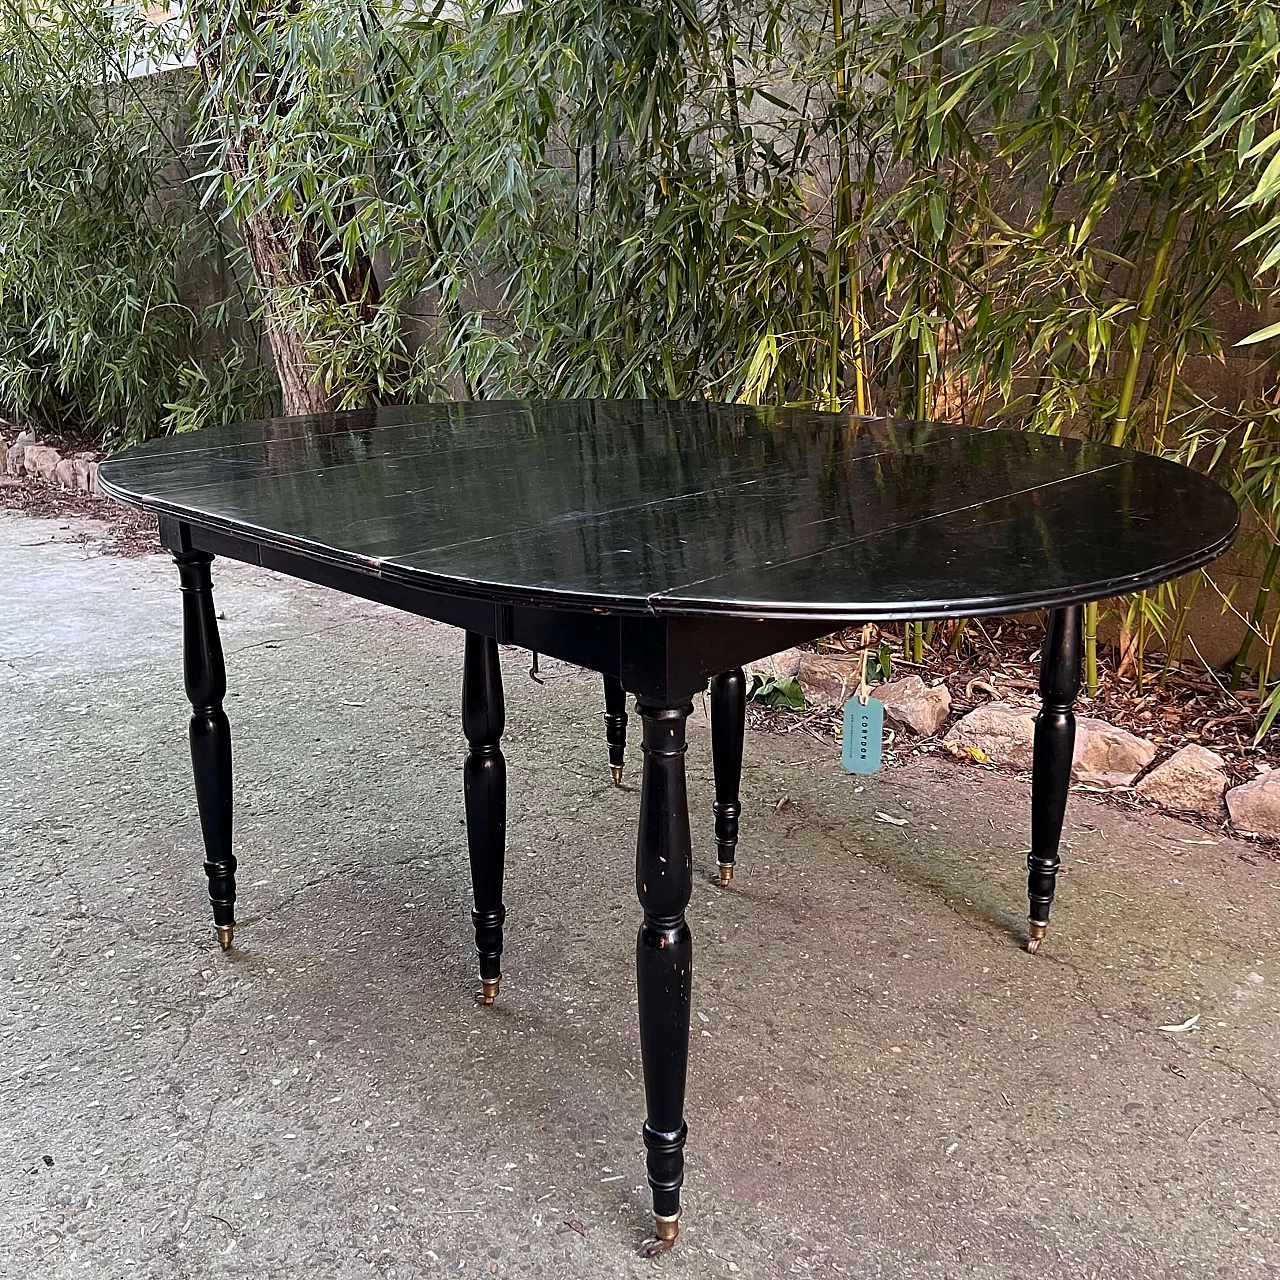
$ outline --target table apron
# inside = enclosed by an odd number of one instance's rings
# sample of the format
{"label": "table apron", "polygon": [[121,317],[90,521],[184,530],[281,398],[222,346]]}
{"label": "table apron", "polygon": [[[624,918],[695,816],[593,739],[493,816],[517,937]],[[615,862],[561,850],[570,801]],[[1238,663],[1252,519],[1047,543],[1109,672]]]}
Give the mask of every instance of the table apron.
{"label": "table apron", "polygon": [[160,516],[160,541],[173,554],[197,551],[233,559],[431,619],[618,678],[630,694],[672,705],[699,692],[714,675],[826,634],[842,624],[823,619],[805,621],[624,613],[511,603],[430,589],[323,557],[289,550],[234,533]]}

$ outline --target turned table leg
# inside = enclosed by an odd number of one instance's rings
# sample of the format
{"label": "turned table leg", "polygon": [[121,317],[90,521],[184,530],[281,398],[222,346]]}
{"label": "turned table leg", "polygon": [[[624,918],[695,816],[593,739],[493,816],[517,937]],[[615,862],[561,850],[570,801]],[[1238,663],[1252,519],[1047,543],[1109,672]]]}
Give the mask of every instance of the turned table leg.
{"label": "turned table leg", "polygon": [[499,742],[506,722],[497,641],[469,631],[465,637],[462,713],[463,730],[470,748],[464,765],[465,812],[474,901],[472,914],[482,987],[477,999],[484,1004],[492,1004],[499,991],[505,910],[502,901],[506,816],[506,767]]}
{"label": "turned table leg", "polygon": [[619,679],[607,675],[603,677],[605,700],[604,719],[611,771],[614,787],[621,787],[625,753],[627,724],[626,693]]}
{"label": "turned table leg", "polygon": [[684,912],[691,895],[692,858],[684,759],[686,721],[693,708],[688,702],[670,708],[638,700],[643,726],[643,772],[637,851],[636,885],[643,916],[637,940],[637,972],[640,1033],[647,1116],[643,1128],[657,1237],[666,1242],[673,1241],[677,1233],[687,1128],[683,1116],[689,1044],[692,943]]}
{"label": "turned table leg", "polygon": [[1082,618],[1080,606],[1072,606],[1052,612],[1041,657],[1040,686],[1042,705],[1035,722],[1032,787],[1031,850],[1028,857],[1029,939],[1027,949],[1034,955],[1046,933],[1060,862],[1058,851],[1070,781],[1075,737],[1074,703],[1079,691],[1082,650]]}
{"label": "turned table leg", "polygon": [[713,806],[719,877],[722,884],[729,884],[733,878],[741,808],[740,791],[746,712],[746,676],[740,667],[713,677],[711,684],[711,736],[716,799]]}
{"label": "turned table leg", "polygon": [[187,695],[192,707],[189,736],[199,815],[206,856],[205,867],[217,936],[223,951],[231,948],[233,937],[237,863],[232,851],[232,756],[230,727],[222,706],[226,691],[225,668],[213,601],[210,566],[214,556],[201,552],[182,552],[174,556],[178,568],[182,595],[184,676]]}

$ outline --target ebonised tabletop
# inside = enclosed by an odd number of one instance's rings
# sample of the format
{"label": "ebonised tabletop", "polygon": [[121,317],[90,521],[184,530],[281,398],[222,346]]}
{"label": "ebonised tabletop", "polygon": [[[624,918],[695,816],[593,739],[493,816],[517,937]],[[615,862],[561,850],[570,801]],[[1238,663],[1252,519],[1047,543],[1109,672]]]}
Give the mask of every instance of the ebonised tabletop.
{"label": "ebonised tabletop", "polygon": [[1146,454],[1042,434],[702,402],[561,401],[443,403],[251,422],[154,440],[103,462],[99,480],[107,494],[162,515],[423,586],[517,603],[656,614],[869,620],[1006,612],[1084,602],[1139,590],[1203,565],[1227,548],[1238,529],[1237,505],[1218,484],[1184,467]]}

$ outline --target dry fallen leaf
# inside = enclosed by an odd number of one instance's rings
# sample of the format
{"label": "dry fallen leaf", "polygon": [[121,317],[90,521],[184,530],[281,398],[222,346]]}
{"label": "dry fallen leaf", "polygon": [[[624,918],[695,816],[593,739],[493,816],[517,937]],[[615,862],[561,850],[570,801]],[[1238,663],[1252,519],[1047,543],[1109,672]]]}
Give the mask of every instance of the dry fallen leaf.
{"label": "dry fallen leaf", "polygon": [[908,824],[908,820],[894,817],[880,811],[876,811],[875,816],[877,819],[896,826],[904,826]]}
{"label": "dry fallen leaf", "polygon": [[1176,1025],[1162,1025],[1158,1029],[1165,1032],[1176,1033],[1187,1031],[1194,1028],[1200,1019],[1200,1014],[1194,1014],[1184,1022]]}

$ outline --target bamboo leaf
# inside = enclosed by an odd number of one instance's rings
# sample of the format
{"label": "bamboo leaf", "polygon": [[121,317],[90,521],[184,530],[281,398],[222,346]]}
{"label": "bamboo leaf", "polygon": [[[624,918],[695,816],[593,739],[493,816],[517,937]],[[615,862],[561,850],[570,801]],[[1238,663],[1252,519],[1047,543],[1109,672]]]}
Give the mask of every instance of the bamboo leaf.
{"label": "bamboo leaf", "polygon": [[1280,321],[1255,331],[1238,341],[1235,345],[1240,346],[1253,345],[1280,336]]}
{"label": "bamboo leaf", "polygon": [[1258,746],[1273,727],[1280,713],[1280,682],[1277,682],[1271,689],[1266,705],[1267,709],[1253,740],[1253,746]]}

